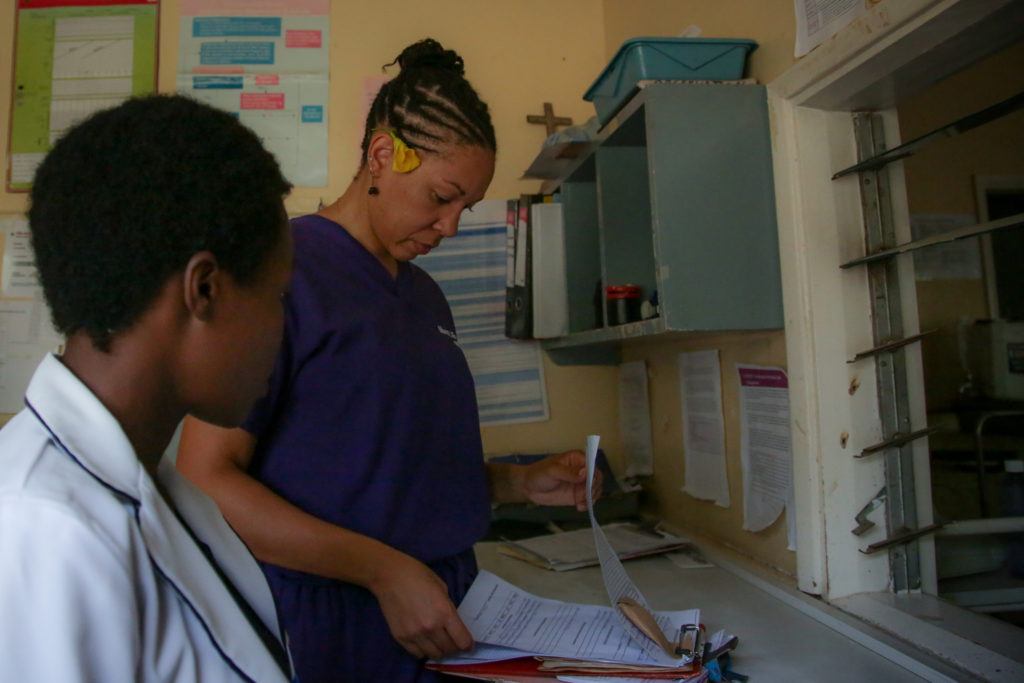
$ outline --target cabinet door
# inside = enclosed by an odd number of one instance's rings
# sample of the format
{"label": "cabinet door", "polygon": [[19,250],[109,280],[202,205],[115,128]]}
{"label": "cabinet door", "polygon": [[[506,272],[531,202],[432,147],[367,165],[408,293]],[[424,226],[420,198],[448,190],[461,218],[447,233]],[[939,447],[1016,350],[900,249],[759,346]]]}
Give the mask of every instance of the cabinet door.
{"label": "cabinet door", "polygon": [[654,251],[658,271],[660,307],[668,328],[686,330],[781,329],[783,320],[769,129],[765,88],[760,86],[694,85],[651,85],[645,105]]}

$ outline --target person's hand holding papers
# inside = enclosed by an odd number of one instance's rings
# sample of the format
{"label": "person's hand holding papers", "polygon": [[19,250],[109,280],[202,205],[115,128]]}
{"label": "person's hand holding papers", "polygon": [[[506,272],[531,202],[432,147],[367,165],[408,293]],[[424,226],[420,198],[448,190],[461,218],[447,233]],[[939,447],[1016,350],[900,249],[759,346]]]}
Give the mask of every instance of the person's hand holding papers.
{"label": "person's hand holding papers", "polygon": [[[527,502],[547,506],[575,506],[577,510],[583,511],[587,509],[587,475],[585,454],[578,449],[552,455],[529,465],[522,466],[491,464],[489,469],[493,498],[496,502]],[[602,489],[602,475],[597,471],[593,483],[593,497],[595,501],[600,497]]]}
{"label": "person's hand holding papers", "polygon": [[370,583],[371,590],[378,601],[393,637],[410,653],[419,658],[438,658],[472,648],[473,638],[459,616],[454,605],[449,598],[447,586],[429,567],[407,555],[395,551],[393,559],[379,565],[384,568]]}

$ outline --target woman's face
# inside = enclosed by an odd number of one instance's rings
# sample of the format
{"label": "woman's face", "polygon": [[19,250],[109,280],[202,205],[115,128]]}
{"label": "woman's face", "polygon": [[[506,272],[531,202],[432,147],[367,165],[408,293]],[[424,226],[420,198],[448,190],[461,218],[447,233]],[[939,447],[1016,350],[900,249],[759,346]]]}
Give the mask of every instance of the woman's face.
{"label": "woman's face", "polygon": [[381,194],[370,198],[370,226],[379,246],[378,257],[389,257],[395,261],[408,261],[428,253],[445,238],[456,235],[460,215],[484,197],[494,173],[495,156],[492,151],[477,146],[449,146],[436,153],[420,153],[422,164],[410,173],[397,173],[386,164],[376,183]]}

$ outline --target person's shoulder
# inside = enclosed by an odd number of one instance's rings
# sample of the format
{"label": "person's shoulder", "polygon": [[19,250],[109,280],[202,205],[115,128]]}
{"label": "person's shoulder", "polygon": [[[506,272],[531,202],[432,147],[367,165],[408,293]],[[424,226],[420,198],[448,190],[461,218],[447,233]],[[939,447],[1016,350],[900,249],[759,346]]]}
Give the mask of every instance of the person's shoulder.
{"label": "person's shoulder", "polygon": [[293,243],[297,253],[301,252],[310,245],[314,245],[324,240],[324,223],[326,219],[315,214],[310,214],[291,219],[290,224],[292,235]]}
{"label": "person's shoulder", "polygon": [[50,436],[27,409],[23,409],[10,420],[0,431],[0,495],[8,495],[15,494],[33,485],[41,476],[45,479],[49,459],[45,456],[50,442]]}
{"label": "person's shoulder", "polygon": [[11,533],[21,525],[29,535],[46,538],[59,528],[76,537],[92,536],[100,543],[122,546],[129,542],[132,516],[130,499],[106,487],[54,443],[30,413],[22,410],[0,432],[0,514],[4,519],[5,533]]}
{"label": "person's shoulder", "polygon": [[343,267],[350,259],[350,239],[341,226],[330,220],[315,214],[295,218],[291,222],[294,251],[293,272],[295,276],[314,280],[328,277],[333,281],[349,272],[350,268]]}

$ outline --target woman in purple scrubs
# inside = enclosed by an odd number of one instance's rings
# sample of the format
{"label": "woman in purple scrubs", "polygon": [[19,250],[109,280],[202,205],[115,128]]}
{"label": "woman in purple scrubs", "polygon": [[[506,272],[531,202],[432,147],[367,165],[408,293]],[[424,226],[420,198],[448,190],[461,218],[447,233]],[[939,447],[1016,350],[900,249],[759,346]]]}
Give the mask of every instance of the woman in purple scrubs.
{"label": "woman in purple scrubs", "polygon": [[380,90],[367,117],[360,172],[339,199],[318,213],[293,220],[294,270],[288,301],[285,338],[267,396],[256,405],[242,429],[224,430],[191,419],[185,426],[178,466],[217,501],[228,520],[264,564],[301,681],[433,681],[438,675],[424,669],[421,660],[469,648],[473,641],[455,609],[477,572],[472,546],[487,531],[490,501],[585,506],[584,455],[573,450],[528,466],[484,464],[473,381],[457,339],[451,312],[437,284],[411,261],[455,234],[461,213],[483,198],[494,171],[496,143],[488,109],[464,77],[462,58],[430,39],[406,48],[397,60],[402,72]]}

